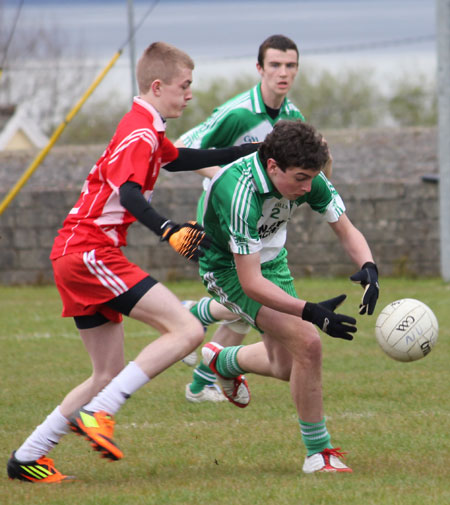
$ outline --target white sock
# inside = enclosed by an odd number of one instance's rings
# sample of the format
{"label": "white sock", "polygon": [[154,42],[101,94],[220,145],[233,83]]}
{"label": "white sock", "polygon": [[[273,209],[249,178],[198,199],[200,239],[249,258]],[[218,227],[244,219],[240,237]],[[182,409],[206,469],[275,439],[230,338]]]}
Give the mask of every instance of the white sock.
{"label": "white sock", "polygon": [[95,397],[89,403],[84,406],[85,409],[92,412],[104,411],[112,415],[114,415],[131,395],[150,380],[148,377],[136,363],[132,361]]}
{"label": "white sock", "polygon": [[62,437],[70,431],[68,420],[60,413],[58,405],[51,414],[49,414],[43,423],[37,427],[16,452],[15,456],[18,460],[23,462],[36,460],[45,455],[57,444]]}

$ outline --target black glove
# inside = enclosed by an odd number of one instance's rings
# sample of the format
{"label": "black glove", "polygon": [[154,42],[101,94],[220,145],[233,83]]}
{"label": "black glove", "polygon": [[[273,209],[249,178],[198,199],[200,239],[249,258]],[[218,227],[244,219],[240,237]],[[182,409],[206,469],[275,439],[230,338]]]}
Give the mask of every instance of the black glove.
{"label": "black glove", "polygon": [[367,313],[369,315],[373,314],[379,294],[378,271],[376,264],[372,262],[366,262],[362,267],[360,271],[354,274],[350,278],[352,281],[360,283],[364,290],[364,291],[358,313],[363,314]]}
{"label": "black glove", "polygon": [[211,239],[204,231],[203,227],[194,221],[190,221],[180,225],[179,225],[169,221],[165,224],[160,241],[168,241],[171,246],[181,255],[195,262],[204,254],[201,248],[209,248],[211,244]]}
{"label": "black glove", "polygon": [[356,325],[356,320],[352,317],[341,314],[336,314],[334,311],[345,299],[347,295],[343,294],[337,297],[317,303],[306,302],[305,306],[303,310],[302,319],[313,323],[330,336],[347,340],[353,340],[353,335],[349,334],[357,331]]}

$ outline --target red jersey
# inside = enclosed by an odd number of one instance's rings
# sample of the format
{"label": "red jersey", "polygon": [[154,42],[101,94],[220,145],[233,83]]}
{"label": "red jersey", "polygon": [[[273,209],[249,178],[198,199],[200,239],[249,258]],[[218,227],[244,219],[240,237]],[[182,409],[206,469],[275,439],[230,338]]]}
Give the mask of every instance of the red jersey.
{"label": "red jersey", "polygon": [[142,188],[142,192],[149,201],[161,166],[176,159],[179,151],[165,136],[165,124],[155,108],[137,96],[130,111],[122,118],[112,139],[105,151],[90,172],[83,186],[81,194],[76,204],[69,213],[55,239],[50,258],[54,259],[70,253],[85,251],[107,246],[121,247],[126,245],[127,228],[137,219],[121,205],[119,199],[119,187],[127,181],[137,182]]}

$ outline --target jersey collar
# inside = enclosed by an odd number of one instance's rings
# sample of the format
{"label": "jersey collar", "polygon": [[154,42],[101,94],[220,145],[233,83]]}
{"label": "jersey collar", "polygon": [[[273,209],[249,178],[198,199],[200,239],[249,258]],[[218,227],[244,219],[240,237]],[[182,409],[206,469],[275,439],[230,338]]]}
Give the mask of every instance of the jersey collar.
{"label": "jersey collar", "polygon": [[[262,98],[261,87],[261,81],[251,90],[251,101],[253,112],[256,114],[267,114],[266,108]],[[286,112],[287,98],[285,97],[281,105],[279,113]]]}
{"label": "jersey collar", "polygon": [[138,96],[133,98],[133,106],[137,105],[141,107],[151,114],[153,118],[153,125],[156,131],[160,132],[164,132],[166,128],[166,122],[157,110],[149,103]]}
{"label": "jersey collar", "polygon": [[254,153],[251,157],[252,164],[251,169],[254,182],[259,193],[263,194],[267,194],[271,193],[275,196],[279,195],[278,191],[276,190],[267,174],[267,173],[261,162],[257,153]]}

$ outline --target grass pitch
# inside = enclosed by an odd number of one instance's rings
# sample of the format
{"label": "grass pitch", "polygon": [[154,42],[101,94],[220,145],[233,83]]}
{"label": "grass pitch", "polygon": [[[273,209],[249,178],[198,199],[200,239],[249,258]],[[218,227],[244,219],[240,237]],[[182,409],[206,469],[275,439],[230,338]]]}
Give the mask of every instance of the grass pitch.
{"label": "grass pitch", "polygon": [[[323,376],[325,410],[333,443],[349,453],[346,460],[355,472],[349,475],[304,475],[301,470],[305,452],[300,440],[299,428],[287,384],[275,380],[249,375],[253,401],[247,409],[239,409],[230,404],[190,404],[184,400],[184,386],[190,381],[192,369],[179,362],[135,394],[117,415],[116,439],[126,454],[122,461],[111,463],[100,459],[83,439],[70,434],[50,453],[58,468],[65,473],[78,476],[76,481],[54,485],[33,485],[7,479],[4,465],[0,486],[0,505],[129,505],[204,505],[281,505],[421,505],[450,503],[449,477],[450,473],[450,309],[450,286],[439,280],[382,279],[382,291],[374,317],[357,316],[357,308],[362,290],[345,279],[309,279],[298,281],[298,295],[312,301],[319,301],[345,292],[350,296],[339,311],[357,317],[359,330],[353,343],[335,339],[323,334],[324,354]],[[61,400],[65,393],[89,375],[90,363],[72,321],[59,318],[60,302],[55,287],[22,288],[2,287],[0,291],[0,447],[5,466],[9,455]],[[383,354],[375,341],[374,330],[376,316],[386,304],[401,297],[418,298],[429,305],[437,316],[440,328],[438,344],[426,358],[412,363],[395,362]],[[131,360],[156,334],[142,324],[126,320],[126,355]],[[197,299],[205,293],[200,281],[168,284],[182,298]],[[252,330],[246,342],[257,341],[258,335]]]}

